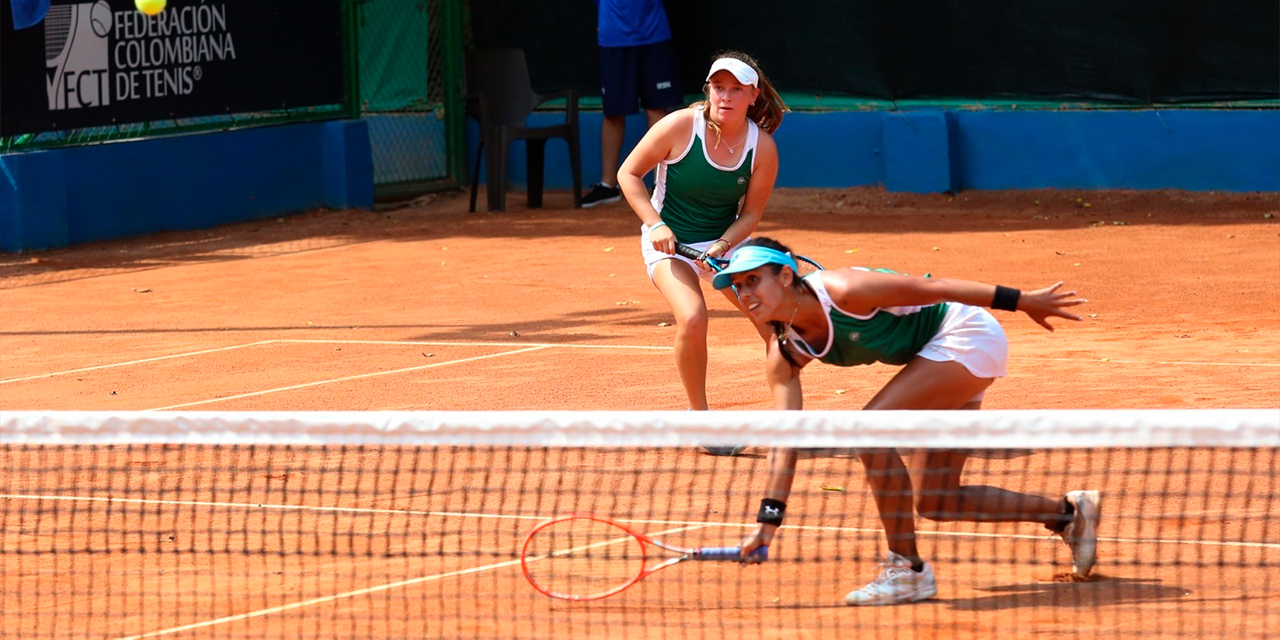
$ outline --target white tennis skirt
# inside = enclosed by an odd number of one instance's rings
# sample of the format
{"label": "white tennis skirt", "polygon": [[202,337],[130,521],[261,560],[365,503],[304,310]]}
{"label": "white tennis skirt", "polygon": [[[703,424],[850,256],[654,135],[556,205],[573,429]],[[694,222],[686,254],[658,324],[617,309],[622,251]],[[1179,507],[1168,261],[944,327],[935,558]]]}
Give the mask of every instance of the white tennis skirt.
{"label": "white tennis skirt", "polygon": [[[672,259],[686,263],[704,280],[710,282],[714,279],[715,273],[712,269],[702,267],[698,262],[677,254],[667,254],[654,249],[651,241],[648,226],[641,224],[641,249],[648,275],[652,282],[655,267],[661,260]],[[712,245],[714,241],[691,243],[684,243],[700,251],[704,251]],[[732,249],[721,257],[726,259],[734,253]]]}
{"label": "white tennis skirt", "polygon": [[961,364],[973,375],[980,378],[1003,378],[1007,373],[1008,346],[1006,336],[999,322],[984,308],[954,303],[950,303],[937,335],[921,349],[918,355],[929,360],[941,362],[953,361]]}

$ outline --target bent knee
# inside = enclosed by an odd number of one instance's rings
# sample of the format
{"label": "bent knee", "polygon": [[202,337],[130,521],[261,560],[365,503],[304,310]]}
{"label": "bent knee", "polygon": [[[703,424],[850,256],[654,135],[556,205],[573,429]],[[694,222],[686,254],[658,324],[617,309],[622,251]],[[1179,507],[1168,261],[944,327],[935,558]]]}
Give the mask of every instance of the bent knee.
{"label": "bent knee", "polygon": [[917,515],[926,519],[939,522],[948,522],[957,520],[959,505],[958,501],[945,496],[931,495],[918,496],[914,499],[914,505]]}
{"label": "bent knee", "polygon": [[675,320],[678,330],[685,331],[701,331],[705,332],[708,326],[708,312],[704,309],[693,309],[691,310],[677,311],[675,314]]}

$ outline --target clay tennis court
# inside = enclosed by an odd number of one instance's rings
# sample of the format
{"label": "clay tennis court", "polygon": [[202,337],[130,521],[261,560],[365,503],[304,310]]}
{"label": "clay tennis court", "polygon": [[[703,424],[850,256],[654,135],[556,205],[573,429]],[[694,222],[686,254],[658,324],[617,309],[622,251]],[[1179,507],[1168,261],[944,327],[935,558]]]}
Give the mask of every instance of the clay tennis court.
{"label": "clay tennis court", "polygon": [[[924,604],[858,611],[841,605],[842,594],[870,579],[882,535],[856,461],[837,452],[813,454],[796,483],[811,490],[792,507],[776,563],[745,569],[735,566],[678,567],[608,601],[580,605],[546,599],[527,586],[517,564],[519,540],[555,503],[543,486],[594,487],[622,476],[632,483],[606,506],[619,517],[651,515],[656,494],[669,521],[644,524],[682,544],[732,544],[743,533],[764,468],[762,450],[730,460],[692,451],[583,451],[549,475],[545,454],[467,449],[347,451],[139,447],[44,454],[30,449],[0,449],[0,583],[0,636],[29,638],[496,637],[830,637],[875,627],[891,637],[985,637],[1036,632],[1051,637],[1264,636],[1277,625],[1280,487],[1274,452],[1128,452],[1035,454],[973,465],[979,481],[1028,491],[1059,492],[1091,473],[1115,512],[1142,516],[1103,523],[1096,582],[1055,581],[1068,562],[1066,548],[1032,525],[921,524],[923,553],[938,550],[939,597]],[[572,211],[567,193],[552,194],[546,209],[490,214],[467,214],[464,195],[445,195],[382,211],[325,212],[0,259],[0,411],[622,410],[681,409],[684,403],[670,348],[675,327],[639,260],[637,219],[624,204]],[[988,390],[986,409],[1271,408],[1280,387],[1280,195],[1038,191],[920,196],[853,190],[780,190],[771,201],[759,231],[828,266],[861,265],[1034,288],[1062,280],[1088,298],[1083,320],[1046,333],[1024,316],[1000,315],[1011,342],[1010,376]],[[759,338],[726,300],[711,295],[709,397],[715,410],[768,409]],[[817,409],[858,409],[896,369],[807,369],[806,406]],[[1148,477],[1153,468],[1175,468],[1213,492],[1209,498],[1182,495]],[[251,479],[221,475],[234,466],[255,470]],[[165,501],[108,502],[152,492]],[[385,530],[398,532],[396,548],[380,548]],[[1156,491],[1165,497],[1153,506],[1135,500]]]}

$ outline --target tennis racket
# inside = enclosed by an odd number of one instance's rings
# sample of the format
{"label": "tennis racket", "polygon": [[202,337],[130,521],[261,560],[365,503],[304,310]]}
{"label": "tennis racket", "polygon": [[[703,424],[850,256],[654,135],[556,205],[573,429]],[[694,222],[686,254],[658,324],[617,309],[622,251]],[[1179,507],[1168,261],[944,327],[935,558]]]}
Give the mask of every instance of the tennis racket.
{"label": "tennis racket", "polygon": [[[741,547],[705,547],[697,549],[683,548],[661,542],[610,519],[590,514],[575,514],[553,518],[541,523],[530,532],[524,542],[521,554],[521,565],[524,575],[536,590],[549,597],[579,601],[597,600],[618,594],[655,572],[688,560],[740,562]],[[652,565],[648,565],[648,553],[651,546],[676,554]],[[751,557],[763,561],[767,558],[767,546],[752,551]]]}
{"label": "tennis racket", "polygon": [[[709,267],[718,273],[724,269],[729,263],[728,259],[704,256],[703,252],[686,244],[676,242],[676,253],[684,257],[694,260],[702,259]],[[816,271],[824,270],[823,266],[816,261],[802,255],[792,254],[799,268],[798,276],[802,278]]]}
{"label": "tennis racket", "polygon": [[707,265],[717,273],[721,271],[727,266],[729,261],[723,258],[718,258],[707,256],[705,258],[702,251],[685,244],[676,242],[676,253],[682,256],[696,261],[700,259],[704,260]]}

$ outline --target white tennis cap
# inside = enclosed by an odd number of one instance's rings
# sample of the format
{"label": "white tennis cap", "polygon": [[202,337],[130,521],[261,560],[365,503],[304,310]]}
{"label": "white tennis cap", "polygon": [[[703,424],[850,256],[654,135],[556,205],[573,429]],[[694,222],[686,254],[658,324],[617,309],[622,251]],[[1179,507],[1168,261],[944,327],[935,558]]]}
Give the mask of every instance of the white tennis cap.
{"label": "white tennis cap", "polygon": [[712,65],[706,79],[708,82],[717,71],[724,70],[728,71],[742,84],[758,87],[758,74],[751,66],[740,60],[726,57],[718,59]]}

